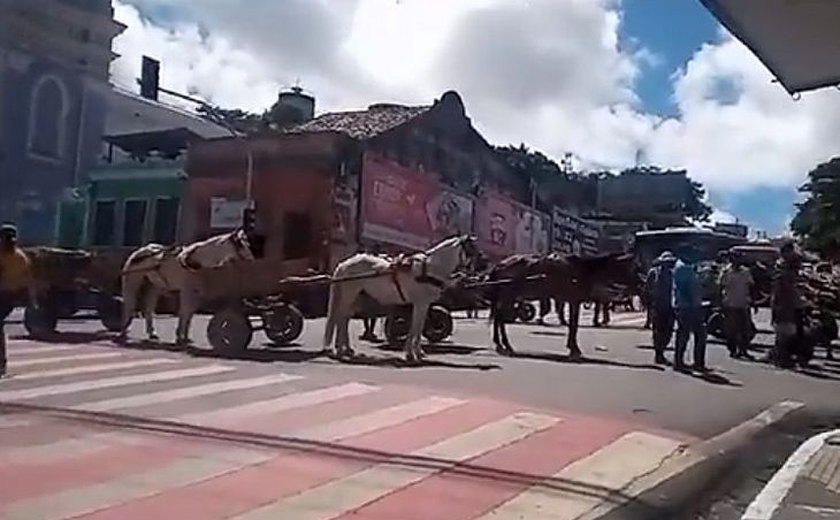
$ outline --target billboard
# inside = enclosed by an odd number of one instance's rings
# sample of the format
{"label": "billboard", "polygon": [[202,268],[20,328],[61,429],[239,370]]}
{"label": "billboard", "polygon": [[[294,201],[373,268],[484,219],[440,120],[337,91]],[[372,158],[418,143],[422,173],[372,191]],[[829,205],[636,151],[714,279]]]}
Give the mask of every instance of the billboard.
{"label": "billboard", "polygon": [[597,255],[599,251],[598,243],[600,234],[598,229],[594,224],[563,211],[559,207],[554,207],[552,219],[551,249],[562,253],[589,256]]}
{"label": "billboard", "polygon": [[417,250],[426,249],[432,244],[453,234],[469,233],[472,227],[473,199],[444,188],[428,173],[419,172],[396,163],[376,154],[366,153],[364,159],[362,178],[362,235],[364,239],[382,242]]}
{"label": "billboard", "polygon": [[519,253],[546,252],[548,247],[548,217],[522,204],[492,192],[485,192],[478,201],[476,207],[476,230],[480,246],[488,255],[499,258]]}

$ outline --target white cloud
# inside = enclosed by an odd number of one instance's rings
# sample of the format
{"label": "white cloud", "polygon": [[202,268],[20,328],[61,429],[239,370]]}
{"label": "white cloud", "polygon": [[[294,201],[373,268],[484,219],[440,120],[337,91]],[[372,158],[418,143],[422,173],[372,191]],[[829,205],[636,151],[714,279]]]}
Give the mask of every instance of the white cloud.
{"label": "white cloud", "polygon": [[[720,40],[705,45],[672,78],[679,117],[664,120],[641,110],[633,85],[646,68],[661,66],[661,60],[635,41],[619,42],[621,17],[619,0],[289,0],[251,0],[246,10],[235,0],[114,0],[118,18],[130,27],[116,42],[117,51],[125,55],[114,65],[114,74],[123,84],[138,75],[140,54],[152,54],[164,60],[163,85],[179,90],[192,90],[222,105],[258,110],[271,105],[279,89],[298,80],[317,97],[319,111],[355,108],[379,101],[426,103],[452,87],[462,93],[473,122],[493,143],[526,143],[559,158],[566,151],[574,152],[579,166],[616,168],[634,164],[641,151],[646,162],[685,169],[715,192],[730,192],[762,186],[790,186],[798,183],[809,168],[837,151],[840,134],[840,93],[830,91],[808,94],[795,103],[741,44],[722,34]],[[180,21],[141,18],[138,8],[149,14],[160,5],[178,8]]]}

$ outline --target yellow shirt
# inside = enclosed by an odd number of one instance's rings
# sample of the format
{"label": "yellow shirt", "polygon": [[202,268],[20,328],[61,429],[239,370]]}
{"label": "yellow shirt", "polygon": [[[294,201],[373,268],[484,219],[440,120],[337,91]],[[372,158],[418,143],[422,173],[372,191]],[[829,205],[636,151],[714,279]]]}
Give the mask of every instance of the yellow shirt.
{"label": "yellow shirt", "polygon": [[0,251],[0,290],[16,292],[28,288],[32,282],[31,263],[26,254],[19,248],[15,248],[14,251],[8,252],[4,251]]}

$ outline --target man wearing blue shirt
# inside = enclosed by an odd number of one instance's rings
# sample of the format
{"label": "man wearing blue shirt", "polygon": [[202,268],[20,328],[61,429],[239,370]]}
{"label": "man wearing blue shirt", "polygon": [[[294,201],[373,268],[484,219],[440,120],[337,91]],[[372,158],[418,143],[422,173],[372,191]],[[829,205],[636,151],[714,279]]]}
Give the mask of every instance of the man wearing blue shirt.
{"label": "man wearing blue shirt", "polygon": [[696,269],[699,256],[698,251],[690,245],[681,249],[678,253],[679,259],[674,266],[673,275],[673,306],[676,314],[677,328],[675,346],[674,369],[680,371],[686,371],[685,352],[689,338],[693,333],[694,343],[693,368],[698,371],[706,371],[705,361],[706,345],[706,334],[705,313],[703,308],[701,283]]}

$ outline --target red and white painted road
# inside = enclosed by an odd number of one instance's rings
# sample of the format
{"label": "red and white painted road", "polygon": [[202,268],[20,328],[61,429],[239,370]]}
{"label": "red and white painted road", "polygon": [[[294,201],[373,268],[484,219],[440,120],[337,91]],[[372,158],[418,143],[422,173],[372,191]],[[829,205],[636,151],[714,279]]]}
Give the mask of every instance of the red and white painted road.
{"label": "red and white painted road", "polygon": [[0,519],[17,520],[193,518],[252,520],[288,518],[298,520],[358,519],[574,519],[620,499],[623,490],[695,441],[685,436],[623,421],[534,408],[445,391],[281,372],[275,367],[239,363],[88,344],[71,345],[13,341],[10,350],[11,377],[0,384]]}

